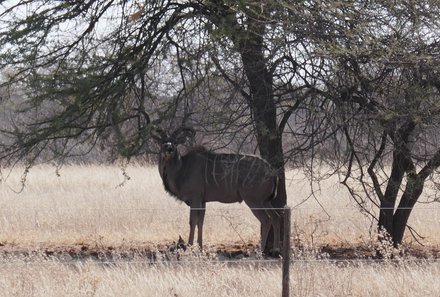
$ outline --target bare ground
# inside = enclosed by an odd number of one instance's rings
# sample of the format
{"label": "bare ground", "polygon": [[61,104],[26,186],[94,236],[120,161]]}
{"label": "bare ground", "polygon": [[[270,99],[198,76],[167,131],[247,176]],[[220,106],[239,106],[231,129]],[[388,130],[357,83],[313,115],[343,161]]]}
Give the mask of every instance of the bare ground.
{"label": "bare ground", "polygon": [[[182,245],[173,242],[160,244],[144,243],[131,243],[124,246],[106,246],[95,243],[84,243],[60,245],[41,243],[35,245],[7,243],[0,243],[0,259],[41,257],[49,259],[55,259],[67,261],[84,261],[88,260],[97,261],[130,261],[135,259],[153,263],[161,261],[165,262],[172,261],[181,261],[194,256],[205,259],[226,260],[234,260],[264,258],[257,245],[253,243],[245,244],[241,243],[233,244],[220,244],[205,246],[203,253],[196,249],[188,249]],[[314,248],[313,252],[301,246],[295,246],[292,251],[294,260],[305,256],[309,259],[318,259],[347,261],[363,259],[377,259],[376,250],[369,246],[362,245],[354,246],[332,245],[327,245]],[[406,246],[399,251],[399,258],[404,259],[423,260],[427,259],[434,260],[440,259],[440,247],[426,247],[419,246]]]}

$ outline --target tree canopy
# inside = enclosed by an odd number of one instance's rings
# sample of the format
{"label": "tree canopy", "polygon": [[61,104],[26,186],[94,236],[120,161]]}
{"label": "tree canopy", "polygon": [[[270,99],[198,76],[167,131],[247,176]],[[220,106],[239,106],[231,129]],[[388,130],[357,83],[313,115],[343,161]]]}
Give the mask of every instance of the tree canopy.
{"label": "tree canopy", "polygon": [[0,159],[6,164],[24,160],[31,164],[43,156],[60,160],[73,154],[83,154],[99,146],[115,149],[121,155],[131,157],[154,151],[150,143],[150,132],[157,126],[165,130],[180,126],[193,126],[214,149],[227,147],[233,151],[257,149],[279,173],[281,194],[275,205],[282,207],[286,202],[284,168],[287,161],[296,164],[306,163],[312,172],[322,160],[343,176],[341,182],[347,186],[354,199],[375,218],[375,212],[367,204],[379,209],[378,223],[399,245],[412,208],[420,196],[426,181],[433,178],[440,164],[440,148],[437,130],[440,123],[439,74],[439,5],[438,1],[397,2],[388,0],[372,1],[230,1],[226,0],[148,1],[0,1],[0,67],[3,87],[13,117],[1,127]]}

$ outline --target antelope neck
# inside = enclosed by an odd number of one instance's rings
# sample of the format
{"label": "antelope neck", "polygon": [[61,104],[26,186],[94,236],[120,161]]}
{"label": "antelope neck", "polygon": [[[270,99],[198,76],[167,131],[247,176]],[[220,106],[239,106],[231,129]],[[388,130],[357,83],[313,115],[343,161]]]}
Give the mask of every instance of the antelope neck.
{"label": "antelope neck", "polygon": [[171,160],[168,160],[164,161],[162,157],[160,161],[162,179],[164,184],[165,190],[174,196],[178,196],[178,190],[175,177],[176,177],[177,173],[180,169],[182,164],[180,155],[176,154]]}

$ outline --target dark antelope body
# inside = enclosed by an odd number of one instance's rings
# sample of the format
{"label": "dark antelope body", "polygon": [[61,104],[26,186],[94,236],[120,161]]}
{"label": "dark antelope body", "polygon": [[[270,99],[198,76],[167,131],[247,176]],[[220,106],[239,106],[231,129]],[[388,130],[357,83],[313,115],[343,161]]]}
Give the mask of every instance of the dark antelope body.
{"label": "dark antelope body", "polygon": [[190,231],[188,243],[192,246],[194,239],[195,227],[198,227],[198,244],[202,248],[202,232],[204,220],[206,202],[216,201],[224,203],[245,202],[250,208],[261,224],[261,248],[264,249],[271,225],[274,229],[274,251],[279,251],[281,218],[271,204],[271,200],[276,196],[278,184],[278,178],[276,173],[265,160],[255,156],[236,154],[217,154],[202,148],[195,148],[182,157],[177,149],[178,145],[184,143],[188,137],[194,137],[194,130],[187,128],[182,128],[177,130],[169,136],[161,130],[157,129],[152,137],[160,142],[161,148],[159,156],[159,171],[166,191],[190,206]]}

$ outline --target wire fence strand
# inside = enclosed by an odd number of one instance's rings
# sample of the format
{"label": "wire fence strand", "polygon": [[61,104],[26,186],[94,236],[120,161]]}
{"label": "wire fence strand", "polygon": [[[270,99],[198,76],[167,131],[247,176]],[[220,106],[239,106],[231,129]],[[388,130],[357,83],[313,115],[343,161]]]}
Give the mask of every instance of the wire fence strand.
{"label": "wire fence strand", "polygon": [[[281,259],[248,259],[226,260],[179,260],[175,261],[171,260],[165,261],[141,261],[137,260],[133,261],[127,260],[120,261],[116,260],[71,260],[45,259],[44,261],[40,260],[36,261],[29,260],[28,262],[0,261],[0,266],[55,266],[64,265],[68,266],[75,265],[130,265],[136,265],[159,266],[164,267],[168,266],[191,265],[224,264],[274,264],[281,265],[282,261]],[[402,266],[410,264],[440,264],[440,259],[435,258],[429,259],[419,259],[416,258],[412,259],[294,259],[290,261],[293,267],[297,264],[309,264],[314,263],[318,264],[343,265],[349,265],[364,264],[368,265],[375,264],[383,264],[402,265]]]}

